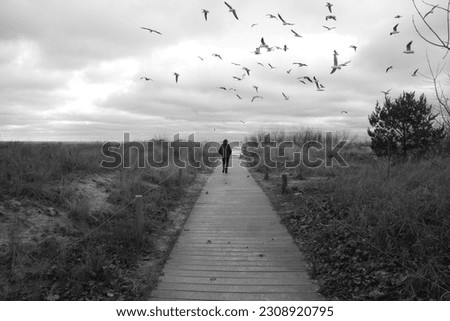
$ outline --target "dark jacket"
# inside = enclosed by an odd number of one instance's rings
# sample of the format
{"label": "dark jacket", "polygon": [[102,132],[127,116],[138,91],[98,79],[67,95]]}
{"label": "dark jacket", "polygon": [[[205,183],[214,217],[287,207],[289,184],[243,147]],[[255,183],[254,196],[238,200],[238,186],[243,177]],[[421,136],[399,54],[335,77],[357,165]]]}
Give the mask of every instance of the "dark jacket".
{"label": "dark jacket", "polygon": [[219,153],[222,157],[223,158],[229,158],[231,156],[232,152],[232,150],[229,144],[222,144],[219,149]]}

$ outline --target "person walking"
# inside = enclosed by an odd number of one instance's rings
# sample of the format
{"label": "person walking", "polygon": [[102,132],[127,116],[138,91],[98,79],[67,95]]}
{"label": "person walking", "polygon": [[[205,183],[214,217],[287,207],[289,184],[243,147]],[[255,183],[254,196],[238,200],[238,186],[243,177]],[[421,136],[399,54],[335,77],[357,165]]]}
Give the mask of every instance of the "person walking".
{"label": "person walking", "polygon": [[222,157],[222,161],[223,167],[222,173],[228,173],[229,161],[230,157],[232,153],[232,150],[229,144],[227,139],[225,139],[219,149],[219,153]]}

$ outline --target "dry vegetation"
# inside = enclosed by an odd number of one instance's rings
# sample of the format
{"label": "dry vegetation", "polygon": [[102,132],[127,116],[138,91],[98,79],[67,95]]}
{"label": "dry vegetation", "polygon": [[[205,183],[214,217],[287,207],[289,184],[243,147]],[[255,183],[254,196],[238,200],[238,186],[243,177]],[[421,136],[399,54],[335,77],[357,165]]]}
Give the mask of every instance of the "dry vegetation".
{"label": "dry vegetation", "polygon": [[[163,169],[140,168],[107,170],[99,167],[102,157],[100,143],[83,144],[3,142],[0,147],[0,300],[129,300],[145,298],[152,287],[178,233],[205,180],[208,169],[203,168],[195,172],[184,169],[180,189],[179,170],[172,165]],[[144,196],[144,244],[139,248],[135,238],[134,201],[136,193]]]}
{"label": "dry vegetation", "polygon": [[[318,280],[321,293],[330,299],[349,300],[450,300],[450,159],[444,155],[427,157],[419,160],[397,161],[390,165],[371,154],[368,144],[350,142],[340,153],[349,164],[348,169],[335,166],[328,168],[322,167],[313,169],[302,166],[289,170],[281,168],[270,170],[269,180],[264,180],[265,167],[260,166],[252,172],[268,195],[281,215],[284,223],[308,258],[312,276]],[[278,141],[291,140],[300,145],[307,140],[316,139],[321,142],[322,134],[313,130],[303,130],[293,133],[280,131],[270,134]],[[281,193],[281,172],[288,173],[288,188],[285,194]],[[248,139],[260,141],[265,133],[257,133]],[[348,138],[345,133],[338,133],[335,137]],[[324,156],[319,152],[316,156]]]}

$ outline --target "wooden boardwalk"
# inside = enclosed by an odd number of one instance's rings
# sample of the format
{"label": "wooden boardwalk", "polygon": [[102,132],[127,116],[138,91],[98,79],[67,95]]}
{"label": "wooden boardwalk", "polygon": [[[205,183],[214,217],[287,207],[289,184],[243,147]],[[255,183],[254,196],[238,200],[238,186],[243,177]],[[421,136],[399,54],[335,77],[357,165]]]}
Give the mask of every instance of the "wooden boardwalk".
{"label": "wooden boardwalk", "polygon": [[228,174],[223,174],[220,167],[211,175],[186,222],[182,231],[167,261],[157,286],[151,294],[150,300],[287,300],[322,300],[316,291],[316,287],[307,274],[304,260],[288,231],[280,222],[280,218],[272,207],[270,201],[245,168],[239,167],[239,159],[234,159]]}

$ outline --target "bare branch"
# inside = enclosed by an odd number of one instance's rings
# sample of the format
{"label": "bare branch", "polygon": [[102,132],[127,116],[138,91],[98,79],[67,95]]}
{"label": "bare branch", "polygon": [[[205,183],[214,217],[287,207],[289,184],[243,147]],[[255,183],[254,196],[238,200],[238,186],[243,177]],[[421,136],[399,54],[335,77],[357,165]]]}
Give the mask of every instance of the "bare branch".
{"label": "bare branch", "polygon": [[[448,50],[450,50],[449,41],[445,42],[430,25],[429,25],[424,16],[417,6],[415,0],[412,0],[412,2],[416,11],[422,20],[422,21],[427,27],[434,35],[440,43],[436,43],[428,39],[424,36],[422,34],[417,27],[413,16],[412,20],[414,27],[414,28],[421,38],[430,44],[434,46],[444,48]],[[447,13],[447,28],[448,26],[448,11]],[[447,39],[449,39],[449,30],[447,33]],[[450,0],[449,1],[448,3],[450,7]]]}

